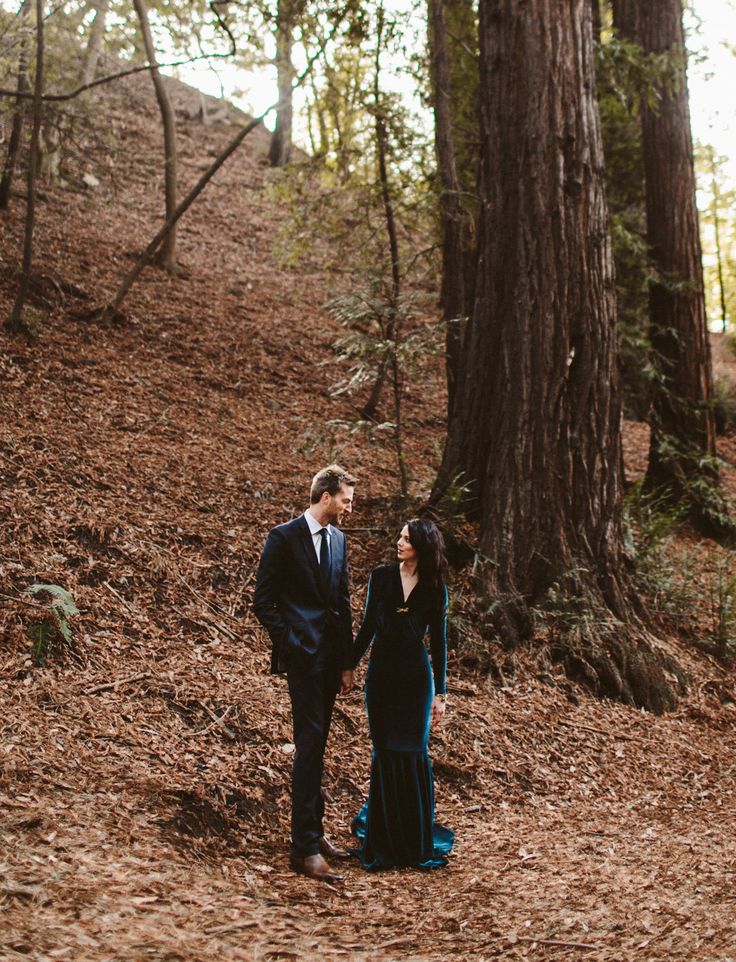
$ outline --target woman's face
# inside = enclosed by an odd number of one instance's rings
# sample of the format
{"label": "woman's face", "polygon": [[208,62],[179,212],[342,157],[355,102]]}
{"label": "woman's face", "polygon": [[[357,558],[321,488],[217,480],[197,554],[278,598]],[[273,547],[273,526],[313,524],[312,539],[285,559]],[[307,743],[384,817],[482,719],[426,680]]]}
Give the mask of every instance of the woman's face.
{"label": "woman's face", "polygon": [[417,557],[417,553],[410,541],[408,524],[401,529],[397,544],[397,554],[400,561],[414,561]]}

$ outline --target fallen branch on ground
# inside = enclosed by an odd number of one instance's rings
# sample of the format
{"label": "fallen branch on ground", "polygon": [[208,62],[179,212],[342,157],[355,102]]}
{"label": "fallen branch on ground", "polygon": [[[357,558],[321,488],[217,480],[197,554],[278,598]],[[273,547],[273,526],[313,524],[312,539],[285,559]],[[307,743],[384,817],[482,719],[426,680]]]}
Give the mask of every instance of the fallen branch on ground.
{"label": "fallen branch on ground", "polygon": [[82,696],[94,694],[104,691],[115,689],[124,684],[144,680],[150,676],[150,672],[142,672],[113,682],[103,683],[81,691],[79,694]]}

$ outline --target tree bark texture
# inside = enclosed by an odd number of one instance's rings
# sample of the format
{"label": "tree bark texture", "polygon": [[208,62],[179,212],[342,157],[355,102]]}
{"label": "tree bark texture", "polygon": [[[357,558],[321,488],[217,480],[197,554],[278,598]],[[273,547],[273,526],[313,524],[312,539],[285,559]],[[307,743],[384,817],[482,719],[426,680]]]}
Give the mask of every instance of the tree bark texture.
{"label": "tree bark texture", "polygon": [[620,35],[626,40],[631,43],[638,43],[639,31],[639,12],[640,0],[612,0],[612,5],[613,25]]}
{"label": "tree bark texture", "polygon": [[90,29],[88,42],[82,74],[82,84],[86,85],[92,82],[95,78],[101,52],[106,26],[106,19],[110,0],[94,0],[93,5],[96,11]]}
{"label": "tree bark texture", "polygon": [[276,63],[279,106],[276,113],[276,120],[269,151],[269,162],[275,167],[287,165],[291,159],[293,115],[293,88],[295,73],[292,57],[295,20],[303,6],[300,0],[278,0],[275,35],[276,49],[275,65]]}
{"label": "tree bark texture", "polygon": [[36,55],[33,108],[33,123],[28,161],[26,215],[25,220],[22,272],[19,287],[11,313],[7,321],[8,328],[16,333],[24,329],[23,315],[30,282],[33,253],[33,236],[35,224],[36,182],[37,175],[40,133],[43,119],[43,105],[42,101],[44,69],[44,7],[43,0],[35,0]]}
{"label": "tree bark texture", "polygon": [[[686,496],[691,500],[692,482],[703,478],[715,484],[718,474],[712,460],[704,465],[703,456],[715,456],[716,437],[712,406],[712,374],[705,305],[687,86],[681,0],[660,0],[631,7],[631,0],[618,0],[618,25],[625,38],[640,45],[644,54],[670,53],[681,60],[674,82],[658,87],[656,108],[644,103],[641,110],[648,241],[656,273],[651,280],[649,292],[650,334],[654,361],[661,377],[653,392],[652,431],[647,483],[652,488],[669,488],[675,497]],[[694,507],[696,515],[703,510],[696,501]]]}
{"label": "tree bark texture", "polygon": [[380,365],[371,393],[361,413],[364,418],[371,419],[375,416],[388,369],[390,373],[394,404],[394,435],[402,499],[408,496],[408,474],[403,449],[402,404],[402,374],[398,362],[399,317],[402,282],[398,234],[389,174],[389,138],[381,85],[381,59],[383,51],[384,29],[385,22],[383,5],[379,4],[377,15],[377,35],[374,65],[373,90],[373,105],[378,175],[384,211],[384,220],[389,251],[391,282],[388,295],[389,307],[388,320],[382,333],[384,339],[390,343],[390,354]]}
{"label": "tree bark texture", "polygon": [[[164,139],[165,218],[167,222],[171,220],[177,207],[177,175],[178,161],[174,113],[166,87],[157,65],[157,57],[152,37],[147,9],[144,0],[132,0],[140,23],[145,52],[151,67],[151,76],[161,115]],[[171,273],[176,272],[176,227],[172,226],[166,235],[156,260],[162,268]]]}
{"label": "tree bark texture", "polygon": [[625,573],[622,534],[621,390],[617,359],[613,266],[603,185],[603,160],[593,70],[590,0],[488,0],[480,6],[481,93],[481,201],[475,305],[464,343],[459,388],[436,494],[459,482],[469,487],[469,511],[480,520],[481,553],[489,560],[487,582],[501,639],[510,644],[531,633],[530,606],[543,600],[551,588],[577,610],[578,638],[565,657],[568,666],[606,694],[659,710],[672,704],[673,692],[663,672],[661,656],[632,625],[632,595]]}
{"label": "tree bark texture", "polygon": [[655,392],[654,417],[648,476],[653,485],[673,484],[679,489],[684,464],[662,452],[662,442],[674,436],[685,451],[715,455],[715,425],[711,406],[712,373],[703,285],[701,250],[695,194],[695,181],[686,74],[681,0],[663,0],[642,6],[638,19],[643,52],[658,53],[671,50],[683,56],[676,89],[660,90],[661,100],[658,112],[642,107],[643,144],[646,188],[647,232],[653,260],[664,283],[653,282],[650,288],[651,337],[653,349],[662,359],[662,373],[666,390]]}
{"label": "tree bark texture", "polygon": [[[401,293],[401,275],[400,271],[398,237],[389,180],[387,156],[388,150],[388,135],[380,101],[378,86],[378,62],[376,67],[375,110],[376,141],[379,173],[387,236],[391,260],[390,315],[384,336],[391,344],[390,365],[394,404],[395,442],[399,472],[401,496],[405,499],[408,495],[408,475],[403,450],[402,417],[402,396],[401,373],[398,362],[398,332],[397,318]],[[386,374],[381,367],[372,392],[362,414],[372,418],[379,403],[381,387]]]}
{"label": "tree bark texture", "polygon": [[470,309],[467,287],[468,275],[466,260],[472,250],[470,216],[463,203],[462,190],[457,168],[455,144],[456,131],[453,116],[452,78],[447,22],[445,15],[445,0],[428,0],[428,13],[430,62],[435,121],[435,144],[440,190],[441,247],[442,253],[440,302],[447,327],[446,340],[446,363],[449,418],[454,403],[459,369],[464,321]]}
{"label": "tree bark texture", "polygon": [[592,25],[594,42],[599,43],[601,38],[602,26],[601,6],[600,8],[601,0],[590,0],[591,6]]}
{"label": "tree bark texture", "polygon": [[[0,181],[0,210],[8,210],[11,189],[21,142],[25,111],[25,94],[29,92],[30,85],[28,74],[28,38],[23,35],[20,44],[17,79],[17,93],[11,130],[2,177]],[[31,8],[31,0],[23,0],[19,13],[19,18],[24,27],[28,19]]]}

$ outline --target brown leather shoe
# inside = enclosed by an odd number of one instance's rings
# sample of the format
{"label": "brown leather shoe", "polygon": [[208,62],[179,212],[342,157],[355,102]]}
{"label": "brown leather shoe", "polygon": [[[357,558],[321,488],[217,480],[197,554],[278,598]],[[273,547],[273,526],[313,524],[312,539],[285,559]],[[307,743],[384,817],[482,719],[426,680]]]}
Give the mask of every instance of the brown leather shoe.
{"label": "brown leather shoe", "polygon": [[351,855],[349,851],[336,847],[327,837],[323,836],[318,839],[319,851],[325,858],[336,860],[350,859]]}
{"label": "brown leather shoe", "polygon": [[295,856],[291,856],[290,861],[291,868],[297,873],[322,882],[331,883],[343,881],[343,876],[331,872],[328,864],[320,853],[302,858]]}

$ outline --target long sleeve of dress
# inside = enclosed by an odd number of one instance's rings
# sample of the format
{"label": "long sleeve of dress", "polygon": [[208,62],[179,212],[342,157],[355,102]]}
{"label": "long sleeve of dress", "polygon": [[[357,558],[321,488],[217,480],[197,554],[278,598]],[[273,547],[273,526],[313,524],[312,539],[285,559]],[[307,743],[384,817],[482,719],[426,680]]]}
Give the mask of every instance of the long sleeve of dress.
{"label": "long sleeve of dress", "polygon": [[375,570],[370,577],[367,593],[364,613],[361,625],[353,643],[353,668],[355,668],[369,647],[375,635],[376,627],[377,599],[376,573]]}
{"label": "long sleeve of dress", "polygon": [[446,674],[447,652],[446,631],[447,627],[448,597],[447,587],[443,586],[441,602],[435,608],[429,624],[430,650],[435,689],[435,694],[444,694],[446,690]]}
{"label": "long sleeve of dress", "polygon": [[339,583],[341,638],[341,658],[343,671],[352,669],[352,649],[353,645],[352,626],[352,619],[349,586],[349,569],[347,547],[346,543],[344,554],[344,561]]}

